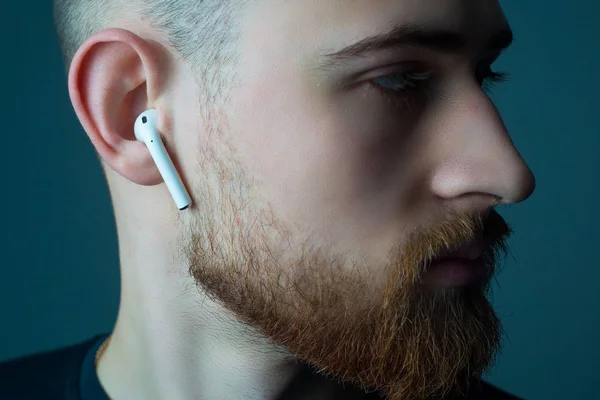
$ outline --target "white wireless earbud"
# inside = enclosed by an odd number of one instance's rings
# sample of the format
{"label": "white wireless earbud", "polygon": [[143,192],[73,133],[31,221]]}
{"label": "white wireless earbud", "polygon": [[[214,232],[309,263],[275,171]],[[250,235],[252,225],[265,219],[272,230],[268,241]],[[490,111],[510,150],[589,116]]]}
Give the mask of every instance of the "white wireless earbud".
{"label": "white wireless earbud", "polygon": [[165,148],[156,126],[156,110],[152,109],[148,109],[139,115],[134,124],[134,132],[137,140],[145,143],[165,183],[179,210],[185,210],[190,205],[191,200],[182,181]]}

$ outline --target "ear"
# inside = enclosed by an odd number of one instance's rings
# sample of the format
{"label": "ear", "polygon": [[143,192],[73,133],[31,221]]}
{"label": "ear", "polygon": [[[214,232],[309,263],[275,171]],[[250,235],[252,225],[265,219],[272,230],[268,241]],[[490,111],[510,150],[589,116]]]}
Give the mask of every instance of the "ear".
{"label": "ear", "polygon": [[76,113],[83,127],[102,160],[115,171],[127,179],[141,185],[156,185],[163,181],[161,176],[145,144],[136,140],[133,129],[135,120],[140,113],[149,108],[157,109],[158,127],[162,134],[161,126],[166,126],[166,107],[160,106],[164,83],[169,73],[168,63],[165,62],[164,48],[155,42],[142,39],[132,32],[121,29],[108,29],[95,34],[81,45],[71,63],[68,80],[70,98]]}

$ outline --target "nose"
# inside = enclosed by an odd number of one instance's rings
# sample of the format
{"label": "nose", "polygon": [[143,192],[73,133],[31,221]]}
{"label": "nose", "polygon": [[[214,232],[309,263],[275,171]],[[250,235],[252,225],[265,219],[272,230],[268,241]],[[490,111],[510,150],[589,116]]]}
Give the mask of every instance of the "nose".
{"label": "nose", "polygon": [[530,197],[535,189],[535,177],[517,150],[495,106],[484,91],[474,81],[464,84],[456,97],[439,112],[438,124],[434,141],[436,161],[431,183],[434,194],[447,201],[463,201],[468,198],[489,199],[490,205],[518,203]]}

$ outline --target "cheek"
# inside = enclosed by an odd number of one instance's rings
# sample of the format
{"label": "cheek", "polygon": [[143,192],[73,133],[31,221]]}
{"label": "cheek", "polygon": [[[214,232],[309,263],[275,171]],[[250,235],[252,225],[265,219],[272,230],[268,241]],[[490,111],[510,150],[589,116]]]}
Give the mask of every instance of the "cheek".
{"label": "cheek", "polygon": [[271,87],[266,83],[231,98],[236,98],[233,121],[229,124],[240,159],[250,176],[256,179],[260,185],[259,192],[264,199],[280,209],[280,215],[291,216],[295,214],[302,214],[306,217],[305,209],[313,207],[317,201],[315,194],[331,198],[330,193],[336,190],[333,186],[342,186],[339,177],[339,170],[348,169],[343,165],[349,161],[340,155],[345,149],[339,149],[333,131],[335,127],[330,118],[321,111],[327,109],[313,102],[309,102],[299,95],[300,91],[294,88],[288,90],[296,95],[280,93],[279,80],[272,80],[279,83]]}
{"label": "cheek", "polygon": [[200,156],[200,152],[203,144],[205,144],[207,139],[200,126],[197,116],[197,111],[184,107],[178,107],[174,113],[175,114],[173,131],[179,136],[176,138],[177,146],[177,160],[173,159],[173,161],[181,172],[181,177],[188,185],[196,183],[196,178],[199,173],[197,165]]}
{"label": "cheek", "polygon": [[399,232],[398,224],[406,221],[399,213],[402,196],[405,166],[403,162],[404,137],[399,130],[398,123],[377,118],[384,112],[379,108],[372,111],[361,109],[356,104],[366,104],[356,99],[333,99],[301,92],[303,86],[293,87],[287,85],[289,93],[280,93],[280,79],[271,79],[270,83],[265,81],[250,88],[246,87],[232,94],[232,110],[228,128],[242,165],[258,185],[258,197],[272,207],[277,216],[308,234],[317,234],[324,240],[349,248],[358,249],[360,241],[367,252],[369,245],[393,244]]}
{"label": "cheek", "polygon": [[331,190],[329,187],[332,179],[328,176],[335,162],[339,167],[340,160],[335,160],[337,151],[333,145],[331,127],[326,117],[318,112],[320,105],[306,101],[297,87],[286,85],[286,92],[281,90],[281,83],[284,78],[276,78],[272,78],[239,89],[231,97],[233,101],[228,127],[240,161],[250,176],[255,179],[260,186],[258,190],[261,197],[275,207],[280,208],[279,215],[291,216],[298,213],[310,203],[315,203],[310,198],[316,192],[324,193]]}

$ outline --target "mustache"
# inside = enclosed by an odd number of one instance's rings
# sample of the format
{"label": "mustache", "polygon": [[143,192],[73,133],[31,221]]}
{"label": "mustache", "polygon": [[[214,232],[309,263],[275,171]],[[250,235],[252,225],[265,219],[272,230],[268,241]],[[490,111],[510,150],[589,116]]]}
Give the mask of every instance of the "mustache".
{"label": "mustache", "polygon": [[419,228],[410,233],[406,242],[400,250],[396,250],[397,254],[397,260],[403,260],[402,272],[405,276],[405,282],[411,282],[416,283],[426,270],[428,264],[442,255],[456,250],[471,243],[479,243],[485,247],[483,257],[486,261],[486,264],[493,272],[495,261],[508,254],[508,240],[514,232],[512,228],[495,209],[487,213],[459,212],[449,210],[446,217],[431,228]]}

